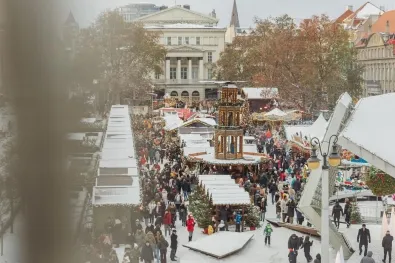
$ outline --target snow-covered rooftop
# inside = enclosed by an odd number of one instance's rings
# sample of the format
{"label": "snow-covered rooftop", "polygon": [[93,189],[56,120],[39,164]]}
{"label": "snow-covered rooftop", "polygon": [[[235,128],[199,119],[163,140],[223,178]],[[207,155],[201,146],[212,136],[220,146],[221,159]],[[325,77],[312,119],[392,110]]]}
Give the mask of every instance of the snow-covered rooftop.
{"label": "snow-covered rooftop", "polygon": [[96,122],[96,118],[82,118],[80,121],[80,122],[85,123],[95,123]]}
{"label": "snow-covered rooftop", "polygon": [[132,157],[136,157],[133,149],[131,148],[116,149],[112,148],[106,148],[108,149],[103,149],[103,150],[101,154],[101,159],[104,160],[109,160],[124,159]]}
{"label": "snow-covered rooftop", "polygon": [[364,98],[358,102],[350,119],[346,126],[340,134],[338,144],[364,159],[369,163],[394,177],[395,177],[395,153],[393,148],[395,145],[395,122],[390,118],[391,114],[395,112],[395,93],[391,93],[382,95]]}
{"label": "snow-covered rooftop", "polygon": [[286,113],[281,110],[277,108],[274,108],[274,109],[264,115],[266,118],[275,117],[283,117],[287,115],[287,113]]}
{"label": "snow-covered rooftop", "polygon": [[242,89],[243,93],[249,98],[247,99],[269,99],[278,97],[278,88],[260,87],[245,87],[243,88]]}
{"label": "snow-covered rooftop", "polygon": [[143,28],[148,29],[221,29],[225,30],[225,28],[221,27],[214,26],[210,26],[199,24],[178,23],[177,23],[175,24],[168,24],[158,25],[146,26]]}
{"label": "snow-covered rooftop", "polygon": [[137,167],[137,160],[134,158],[129,158],[127,159],[112,159],[100,160],[99,165],[100,168],[128,168]]}
{"label": "snow-covered rooftop", "polygon": [[[251,202],[249,195],[244,189],[239,187],[235,182],[236,181],[229,176],[231,175],[199,175],[199,184],[201,184],[209,194],[211,196],[213,205],[249,205]],[[226,191],[218,191],[222,188],[226,188]]]}
{"label": "snow-covered rooftop", "polygon": [[174,115],[167,115],[162,118],[165,120],[165,130],[169,131],[179,127],[183,122],[178,116],[178,114]]}
{"label": "snow-covered rooftop", "polygon": [[92,202],[93,206],[118,205],[138,205],[140,202],[140,191],[139,180],[133,180],[133,186],[125,187],[115,187],[95,186],[93,189],[93,197]]}

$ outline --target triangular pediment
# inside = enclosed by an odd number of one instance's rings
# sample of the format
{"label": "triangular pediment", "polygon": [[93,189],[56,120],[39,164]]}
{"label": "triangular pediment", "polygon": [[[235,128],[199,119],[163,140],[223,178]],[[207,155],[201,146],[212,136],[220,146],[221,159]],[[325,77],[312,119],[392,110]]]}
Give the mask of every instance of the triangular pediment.
{"label": "triangular pediment", "polygon": [[169,49],[168,48],[168,53],[171,52],[196,52],[200,53],[205,51],[204,50],[188,46],[177,46],[177,47]]}
{"label": "triangular pediment", "polygon": [[217,24],[219,20],[213,17],[206,15],[178,6],[176,6],[151,14],[141,17],[135,20],[144,23],[159,23],[166,24],[170,23],[171,24],[178,23],[213,24]]}
{"label": "triangular pediment", "polygon": [[384,45],[384,41],[383,38],[380,33],[374,33],[376,34],[372,34],[369,38],[367,46],[368,47],[382,46]]}

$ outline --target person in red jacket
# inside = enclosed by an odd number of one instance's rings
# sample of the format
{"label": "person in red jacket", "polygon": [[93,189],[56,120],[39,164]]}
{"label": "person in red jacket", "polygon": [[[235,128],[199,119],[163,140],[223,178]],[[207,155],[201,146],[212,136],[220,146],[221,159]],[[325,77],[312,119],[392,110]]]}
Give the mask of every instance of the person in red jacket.
{"label": "person in red jacket", "polygon": [[169,232],[169,235],[171,235],[171,231],[172,217],[171,212],[170,214],[169,210],[165,210],[167,211],[165,212],[163,220],[165,236],[167,236],[167,232]]}
{"label": "person in red jacket", "polygon": [[186,222],[187,230],[189,233],[189,241],[192,241],[193,231],[194,231],[195,221],[191,214],[187,216],[189,217],[188,218]]}

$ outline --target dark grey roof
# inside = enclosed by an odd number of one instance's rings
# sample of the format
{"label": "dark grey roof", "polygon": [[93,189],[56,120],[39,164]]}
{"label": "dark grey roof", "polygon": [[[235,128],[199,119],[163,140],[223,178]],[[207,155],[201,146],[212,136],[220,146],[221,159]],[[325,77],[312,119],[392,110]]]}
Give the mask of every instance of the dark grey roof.
{"label": "dark grey roof", "polygon": [[71,25],[72,24],[77,24],[76,20],[75,20],[74,16],[71,11],[70,12],[67,19],[66,18],[65,24]]}
{"label": "dark grey roof", "polygon": [[235,28],[239,28],[240,26],[238,13],[237,8],[236,0],[234,0],[233,8],[231,17],[230,26],[234,26]]}

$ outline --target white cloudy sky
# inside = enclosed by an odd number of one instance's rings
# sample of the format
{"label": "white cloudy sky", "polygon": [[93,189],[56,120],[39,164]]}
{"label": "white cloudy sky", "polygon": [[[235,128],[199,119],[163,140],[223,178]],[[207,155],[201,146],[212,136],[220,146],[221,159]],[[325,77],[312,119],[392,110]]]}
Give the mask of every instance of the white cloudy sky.
{"label": "white cloudy sky", "polygon": [[[332,17],[339,16],[345,9],[346,5],[353,5],[355,9],[364,4],[367,0],[272,0],[237,0],[238,9],[240,21],[242,27],[248,27],[252,25],[254,17],[265,18],[271,16],[278,16],[286,13],[295,18],[299,19],[309,17],[314,14],[319,14],[324,13]],[[190,4],[192,10],[208,14],[215,8],[217,16],[220,20],[220,26],[226,26],[229,22],[233,4],[233,0],[145,0],[141,1],[135,0],[68,0],[69,4],[63,9],[71,9],[75,15],[75,17],[82,26],[88,25],[101,11],[131,3],[147,2],[159,5],[165,5],[169,6],[186,4]],[[372,3],[378,6],[384,6],[386,10],[395,9],[395,1],[391,0],[373,0]]]}

